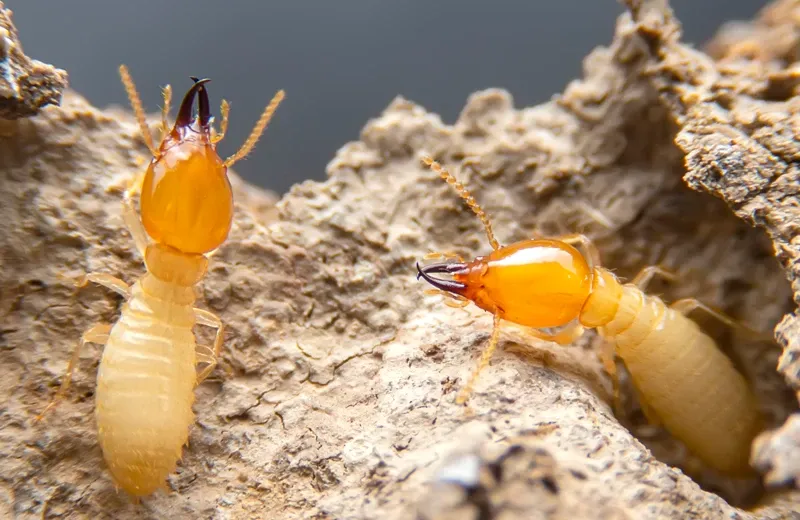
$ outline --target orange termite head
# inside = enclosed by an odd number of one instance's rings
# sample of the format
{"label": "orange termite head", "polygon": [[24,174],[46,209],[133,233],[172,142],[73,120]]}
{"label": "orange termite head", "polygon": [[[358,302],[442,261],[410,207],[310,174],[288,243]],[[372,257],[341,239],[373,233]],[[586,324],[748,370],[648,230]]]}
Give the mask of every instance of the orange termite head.
{"label": "orange termite head", "polygon": [[[140,201],[142,222],[149,236],[157,243],[168,246],[187,254],[204,254],[218,248],[226,239],[230,230],[233,214],[233,197],[225,163],[216,152],[216,144],[212,137],[212,130],[209,100],[206,85],[210,80],[193,78],[194,83],[187,92],[180,106],[174,127],[164,137],[145,174]],[[195,97],[198,101],[197,117],[192,117]]]}
{"label": "orange termite head", "polygon": [[[479,307],[504,319],[521,325],[539,328],[557,327],[567,324],[577,317],[591,290],[592,280],[592,270],[578,250],[561,241],[542,239],[521,241],[506,247],[500,247],[487,256],[479,257],[468,263],[452,262],[432,264],[422,268],[417,263],[418,275],[436,288],[471,300]],[[436,278],[431,274],[449,274],[453,279]]]}

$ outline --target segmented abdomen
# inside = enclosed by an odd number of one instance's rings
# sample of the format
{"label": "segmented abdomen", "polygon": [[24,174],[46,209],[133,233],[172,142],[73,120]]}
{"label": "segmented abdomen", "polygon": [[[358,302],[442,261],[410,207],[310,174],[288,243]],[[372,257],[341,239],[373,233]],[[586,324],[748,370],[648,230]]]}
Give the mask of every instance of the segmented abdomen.
{"label": "segmented abdomen", "polygon": [[635,286],[624,286],[617,316],[599,331],[615,344],[617,354],[626,366],[643,402],[670,432],[710,466],[727,473],[738,474],[748,472],[751,442],[762,426],[756,401],[745,379],[710,337],[703,333],[694,321],[666,306],[659,298],[645,295]]}
{"label": "segmented abdomen", "polygon": [[194,315],[192,309],[154,298],[144,293],[136,283],[119,320],[113,328],[105,347],[98,374],[96,412],[99,440],[107,463],[116,484],[132,495],[145,496],[163,486],[167,475],[174,471],[188,437],[189,428],[194,419],[192,408],[196,378],[195,363],[195,342],[192,330]]}

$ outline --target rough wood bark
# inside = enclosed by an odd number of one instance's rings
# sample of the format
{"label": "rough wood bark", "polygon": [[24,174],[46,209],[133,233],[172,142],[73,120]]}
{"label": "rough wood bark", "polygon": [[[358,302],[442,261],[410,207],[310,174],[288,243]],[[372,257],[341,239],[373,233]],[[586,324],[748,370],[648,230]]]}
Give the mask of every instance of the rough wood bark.
{"label": "rough wood bark", "polygon": [[60,102],[63,91],[67,86],[67,73],[63,70],[30,58],[24,54],[17,30],[12,20],[12,12],[0,1],[0,119],[11,120],[36,114],[42,107]]}
{"label": "rough wood bark", "polygon": [[[778,1],[768,7],[753,24],[728,25],[709,46],[709,51],[716,59],[680,44],[678,24],[664,2],[631,0],[628,4],[638,31],[648,42],[651,54],[649,74],[681,128],[675,141],[686,155],[687,172],[684,178],[691,188],[718,196],[743,220],[766,231],[793,287],[796,302],[800,303],[800,209],[797,196],[800,191],[800,171],[797,164],[800,152],[800,84],[797,53],[800,45],[800,4],[795,1]],[[799,417],[796,413],[782,428],[761,436],[755,444],[754,461],[770,484],[800,484],[800,450]],[[785,349],[776,367],[800,398],[800,316],[796,311],[786,315],[776,329],[776,336]]]}
{"label": "rough wood bark", "polygon": [[[260,191],[237,181],[237,216],[231,238],[215,257],[199,301],[227,322],[224,363],[198,391],[198,421],[179,471],[168,481],[172,491],[135,505],[112,488],[97,445],[92,416],[97,349],[86,349],[69,398],[41,425],[30,422],[51,396],[80,333],[94,322],[115,319],[120,299],[94,286],[76,292],[58,276],[100,270],[131,281],[143,271],[120,217],[121,188],[148,158],[131,116],[121,111],[99,111],[73,92],[37,116],[10,124],[10,136],[0,141],[0,255],[1,350],[0,481],[0,516],[24,518],[471,518],[786,518],[799,502],[794,495],[770,495],[751,514],[738,509],[659,459],[680,465],[705,486],[740,504],[762,491],[752,482],[730,482],[702,471],[662,432],[645,426],[632,397],[621,425],[608,406],[609,385],[596,358],[597,340],[591,333],[567,349],[536,341],[513,329],[505,329],[498,355],[479,381],[468,412],[452,402],[487,339],[492,318],[472,308],[457,311],[423,295],[423,285],[414,279],[414,263],[430,250],[456,250],[470,256],[489,250],[479,224],[440,180],[418,164],[421,153],[434,154],[466,182],[491,214],[502,243],[530,236],[534,230],[551,233],[581,230],[597,239],[605,264],[628,277],[645,264],[660,263],[681,273],[681,283],[652,287],[672,298],[695,295],[766,331],[794,307],[788,283],[763,232],[743,223],[720,199],[686,188],[684,158],[687,152],[690,184],[704,186],[703,156],[692,151],[697,125],[684,115],[680,86],[663,63],[702,64],[718,74],[712,58],[685,50],[677,41],[677,26],[664,3],[632,4],[632,14],[621,16],[613,43],[587,56],[584,76],[546,105],[516,110],[508,93],[494,89],[474,94],[453,126],[407,100],[398,99],[364,128],[360,140],[344,146],[328,166],[328,180],[297,185],[273,207]],[[723,343],[752,379],[774,426],[782,424],[794,402],[775,369],[780,351],[719,330]],[[791,222],[763,220],[790,270]],[[781,337],[790,346],[799,336],[785,325]],[[770,182],[759,193],[797,186]],[[758,160],[746,151],[738,163]]]}

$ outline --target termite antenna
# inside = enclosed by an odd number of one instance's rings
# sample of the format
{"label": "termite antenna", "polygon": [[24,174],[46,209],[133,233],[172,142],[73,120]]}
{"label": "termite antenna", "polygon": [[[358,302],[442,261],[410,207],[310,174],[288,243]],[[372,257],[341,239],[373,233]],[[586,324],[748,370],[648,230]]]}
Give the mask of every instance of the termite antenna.
{"label": "termite antenna", "polygon": [[220,108],[221,118],[220,130],[212,138],[212,143],[217,143],[224,138],[228,128],[229,116],[230,105],[226,100],[222,100]]}
{"label": "termite antenna", "polygon": [[422,162],[431,169],[456,190],[459,195],[469,207],[478,217],[484,226],[487,237],[492,248],[496,251],[500,246],[494,235],[490,220],[485,212],[465,186],[461,183],[439,163],[427,156],[422,158]]}
{"label": "termite antenna", "polygon": [[248,155],[252,150],[263,133],[277,108],[285,96],[285,92],[279,89],[265,109],[252,131],[250,135],[245,142],[237,152],[225,160],[224,165],[230,167],[237,162]]}
{"label": "termite antenna", "polygon": [[134,82],[126,66],[122,64],[119,68],[120,76],[141,131],[144,140],[153,157],[157,155],[158,151],[155,146],[152,135],[146,123],[145,113]]}
{"label": "termite antenna", "polygon": [[166,85],[162,90],[163,104],[161,118],[162,122],[161,137],[162,141],[169,131],[169,127],[168,123],[170,107],[172,96],[172,89],[170,85]]}
{"label": "termite antenna", "polygon": [[197,80],[196,78],[192,78],[195,82],[185,95],[180,106],[176,120],[175,127],[178,128],[191,126],[192,120],[192,113],[195,96],[200,95],[198,114],[201,126],[206,127],[210,118],[210,107],[207,93],[204,86],[210,79]]}
{"label": "termite antenna", "polygon": [[479,375],[482,371],[489,363],[496,349],[498,343],[501,319],[499,314],[495,311],[492,330],[488,345],[482,354],[478,365],[472,374],[467,384],[463,387],[456,399],[456,403],[460,405],[465,403],[471,394],[474,386],[477,381]]}

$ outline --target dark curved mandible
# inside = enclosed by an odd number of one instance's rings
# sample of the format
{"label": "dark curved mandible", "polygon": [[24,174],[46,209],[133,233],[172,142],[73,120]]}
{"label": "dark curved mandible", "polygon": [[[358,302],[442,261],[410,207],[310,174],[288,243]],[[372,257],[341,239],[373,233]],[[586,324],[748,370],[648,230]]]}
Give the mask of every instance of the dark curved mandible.
{"label": "dark curved mandible", "polygon": [[204,85],[210,81],[210,78],[199,79],[195,77],[190,78],[195,82],[186,93],[180,106],[176,120],[176,127],[183,127],[191,125],[192,119],[192,112],[195,96],[199,94],[198,104],[199,104],[198,114],[200,123],[203,127],[208,126],[210,119],[210,105],[207,92]]}
{"label": "dark curved mandible", "polygon": [[447,273],[449,274],[463,270],[467,264],[459,263],[445,263],[431,264],[422,269],[418,262],[416,265],[418,271],[417,280],[421,277],[435,288],[460,295],[466,288],[465,284],[451,280],[436,278],[429,275],[432,273]]}

